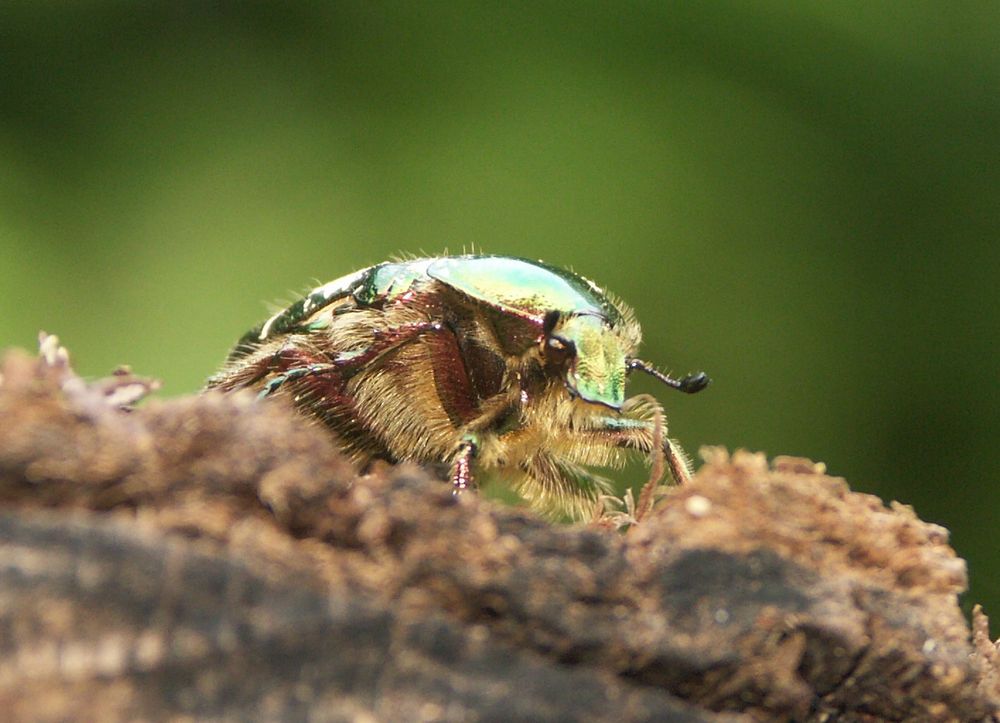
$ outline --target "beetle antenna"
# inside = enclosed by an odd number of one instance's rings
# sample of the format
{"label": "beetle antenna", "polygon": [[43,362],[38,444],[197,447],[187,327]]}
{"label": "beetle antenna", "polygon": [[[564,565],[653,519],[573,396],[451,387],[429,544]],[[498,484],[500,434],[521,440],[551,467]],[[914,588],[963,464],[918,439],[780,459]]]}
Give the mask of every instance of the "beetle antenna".
{"label": "beetle antenna", "polygon": [[690,394],[696,393],[707,387],[710,382],[709,377],[703,372],[692,374],[677,380],[659,371],[650,364],[639,359],[629,358],[626,362],[627,369],[631,371],[637,369],[651,375],[667,385],[679,391]]}

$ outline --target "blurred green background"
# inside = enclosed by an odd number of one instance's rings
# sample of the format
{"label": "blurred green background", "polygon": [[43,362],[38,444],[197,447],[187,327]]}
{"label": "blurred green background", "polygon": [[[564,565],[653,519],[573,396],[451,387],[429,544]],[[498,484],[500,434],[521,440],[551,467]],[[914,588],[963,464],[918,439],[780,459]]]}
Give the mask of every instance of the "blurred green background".
{"label": "blurred green background", "polygon": [[949,527],[958,551],[970,561],[973,600],[1000,617],[1000,554],[992,526],[1000,495],[994,472],[998,407],[997,304],[1000,167],[1000,4],[991,2],[589,3],[164,2],[5,0],[0,12],[0,345],[33,347],[39,328],[61,335],[85,375],[103,375],[121,362],[164,380],[165,396],[194,392],[245,330],[269,314],[264,301],[289,300],[310,285],[403,252],[475,249],[539,258],[583,272],[631,302],[645,328],[644,356],[679,374],[704,368],[715,380],[709,392],[689,398],[636,379],[633,390],[658,392],[670,412],[672,431],[690,452],[707,443],[813,457],[860,489],[913,504],[922,517]]}

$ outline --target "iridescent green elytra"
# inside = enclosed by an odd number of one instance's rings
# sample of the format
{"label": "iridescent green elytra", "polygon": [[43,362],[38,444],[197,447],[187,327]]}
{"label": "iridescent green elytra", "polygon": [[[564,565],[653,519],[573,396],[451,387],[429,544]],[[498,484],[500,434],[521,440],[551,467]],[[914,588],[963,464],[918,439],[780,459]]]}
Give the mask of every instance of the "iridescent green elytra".
{"label": "iridescent green elytra", "polygon": [[351,457],[363,464],[375,458],[449,465],[456,491],[472,485],[474,466],[499,472],[527,500],[543,511],[562,511],[578,516],[588,512],[606,484],[585,468],[619,464],[630,449],[648,454],[658,438],[676,481],[683,481],[689,473],[683,454],[664,434],[661,407],[651,400],[625,397],[627,373],[637,368],[684,392],[700,391],[709,381],[702,373],[674,381],[635,357],[641,329],[628,308],[582,276],[538,262],[505,256],[467,255],[386,262],[326,283],[246,334],[235,347],[222,370],[210,379],[207,388],[228,391],[246,387],[291,397],[300,410],[328,425]]}

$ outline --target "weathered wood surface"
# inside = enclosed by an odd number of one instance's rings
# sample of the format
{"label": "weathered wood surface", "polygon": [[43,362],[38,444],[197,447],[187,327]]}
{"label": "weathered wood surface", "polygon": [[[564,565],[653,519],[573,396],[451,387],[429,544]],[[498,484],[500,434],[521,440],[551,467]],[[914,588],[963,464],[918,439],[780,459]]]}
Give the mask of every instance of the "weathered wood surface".
{"label": "weathered wood surface", "polygon": [[998,655],[979,617],[974,642],[955,599],[965,586],[965,566],[948,545],[946,530],[922,522],[909,510],[857,493],[805,460],[712,452],[691,485],[668,491],[648,517],[624,535],[596,527],[555,525],[469,495],[453,499],[447,486],[405,465],[357,477],[338,455],[327,434],[276,403],[257,404],[251,396],[207,396],[147,404],[129,413],[114,405],[133,389],[129,375],[85,385],[50,348],[45,360],[11,352],[0,369],[0,709],[16,720],[118,720],[183,718],[229,720],[664,720],[984,720],[996,716]]}

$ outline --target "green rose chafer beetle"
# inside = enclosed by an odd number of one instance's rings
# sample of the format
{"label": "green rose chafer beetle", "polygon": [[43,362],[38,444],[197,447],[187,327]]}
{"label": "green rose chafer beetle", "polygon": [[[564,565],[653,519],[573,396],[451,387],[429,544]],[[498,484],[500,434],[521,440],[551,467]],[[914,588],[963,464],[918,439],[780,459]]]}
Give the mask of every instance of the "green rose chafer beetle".
{"label": "green rose chafer beetle", "polygon": [[666,437],[661,406],[647,395],[626,399],[625,386],[629,371],[642,370],[681,392],[698,392],[710,381],[702,372],[676,381],[634,356],[641,338],[640,327],[627,306],[579,275],[541,263],[508,256],[462,255],[384,262],[322,285],[243,336],[206,388],[227,391],[253,387],[263,396],[288,395],[302,412],[328,425],[352,460],[363,465],[375,459],[448,465],[456,492],[473,485],[473,466],[500,473],[521,496],[540,511],[581,517],[591,511],[608,484],[585,468],[621,464],[630,451],[663,454],[677,483],[689,478],[689,464],[679,447]]}

